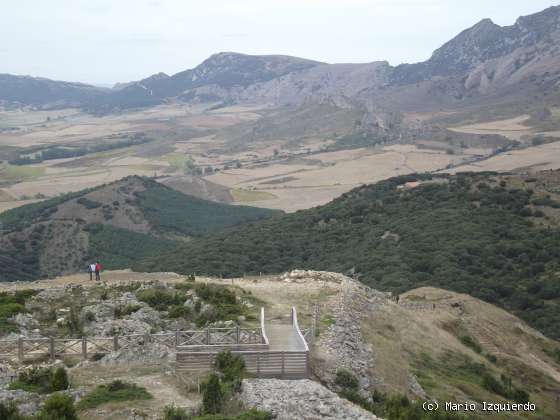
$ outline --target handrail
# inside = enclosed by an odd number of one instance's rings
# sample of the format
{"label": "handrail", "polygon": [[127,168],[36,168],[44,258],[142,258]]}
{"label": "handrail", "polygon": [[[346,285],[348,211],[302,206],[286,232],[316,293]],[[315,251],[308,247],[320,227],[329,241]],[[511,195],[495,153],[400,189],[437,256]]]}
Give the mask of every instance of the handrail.
{"label": "handrail", "polygon": [[292,324],[293,328],[295,328],[298,335],[302,341],[305,347],[305,351],[309,352],[309,348],[307,343],[299,327],[297,316],[297,312],[295,308],[296,307],[292,307]]}
{"label": "handrail", "polygon": [[261,313],[260,317],[261,325],[261,331],[263,344],[269,345],[269,341],[267,335],[266,336],[264,317],[264,307],[261,307]]}

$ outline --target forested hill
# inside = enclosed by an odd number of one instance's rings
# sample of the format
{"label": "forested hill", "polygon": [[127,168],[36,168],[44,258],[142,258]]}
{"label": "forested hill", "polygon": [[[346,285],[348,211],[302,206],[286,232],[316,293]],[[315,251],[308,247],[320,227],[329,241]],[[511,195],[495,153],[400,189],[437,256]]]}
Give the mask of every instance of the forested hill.
{"label": "forested hill", "polygon": [[363,282],[376,288],[398,292],[425,285],[430,285],[467,293],[511,310],[545,333],[560,338],[560,283],[559,279],[560,235],[557,225],[560,218],[560,199],[556,192],[560,190],[560,172],[545,172],[536,178],[491,174],[468,174],[433,176],[427,175],[400,177],[352,190],[327,205],[227,230],[183,245],[172,252],[145,260],[133,267],[139,271],[170,271],[230,276],[262,272],[278,273],[295,267],[353,273]]}
{"label": "forested hill", "polygon": [[125,268],[140,258],[170,250],[177,246],[177,241],[210,233],[232,226],[269,217],[280,212],[244,206],[235,206],[207,201],[183,194],[147,178],[129,177],[113,183],[13,209],[0,215],[0,281],[29,280],[83,270],[92,259],[100,259],[106,268]]}

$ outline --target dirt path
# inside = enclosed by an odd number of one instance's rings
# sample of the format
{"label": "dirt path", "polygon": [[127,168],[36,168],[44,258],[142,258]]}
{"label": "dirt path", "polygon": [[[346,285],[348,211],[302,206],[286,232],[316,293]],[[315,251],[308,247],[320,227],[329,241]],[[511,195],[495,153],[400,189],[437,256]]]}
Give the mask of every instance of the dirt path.
{"label": "dirt path", "polygon": [[[82,274],[75,274],[66,276],[62,276],[51,279],[40,280],[29,282],[4,282],[0,283],[0,291],[10,291],[24,289],[45,289],[61,287],[69,285],[80,285],[84,287],[95,287],[101,283],[89,280],[89,274],[85,272]],[[127,270],[104,271],[101,276],[102,282],[108,285],[136,282],[161,281],[171,283],[179,282],[184,280],[184,276],[173,273],[138,273]]]}

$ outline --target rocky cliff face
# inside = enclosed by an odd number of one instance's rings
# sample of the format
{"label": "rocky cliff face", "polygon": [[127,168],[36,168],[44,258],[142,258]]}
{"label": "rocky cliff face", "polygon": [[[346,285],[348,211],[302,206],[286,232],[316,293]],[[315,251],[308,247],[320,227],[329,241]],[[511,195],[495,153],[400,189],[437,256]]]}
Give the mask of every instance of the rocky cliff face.
{"label": "rocky cliff face", "polygon": [[474,69],[481,63],[501,57],[504,57],[518,49],[538,46],[541,54],[554,51],[560,37],[560,7],[555,6],[533,15],[519,18],[514,25],[502,27],[494,23],[489,19],[484,19],[473,26],[463,31],[454,38],[435,51],[430,59],[425,62],[414,64],[405,64],[396,67],[392,75],[392,81],[401,84],[413,83],[437,76],[448,76],[459,75]]}

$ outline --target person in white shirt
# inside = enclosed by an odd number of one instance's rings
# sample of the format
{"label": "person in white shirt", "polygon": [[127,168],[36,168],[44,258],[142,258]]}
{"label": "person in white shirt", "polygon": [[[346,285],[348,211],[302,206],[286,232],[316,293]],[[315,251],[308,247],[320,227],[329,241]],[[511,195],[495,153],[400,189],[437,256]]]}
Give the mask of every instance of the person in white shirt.
{"label": "person in white shirt", "polygon": [[90,277],[90,281],[94,280],[93,279],[93,274],[95,273],[96,269],[96,264],[94,263],[88,265],[88,269]]}

